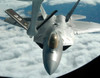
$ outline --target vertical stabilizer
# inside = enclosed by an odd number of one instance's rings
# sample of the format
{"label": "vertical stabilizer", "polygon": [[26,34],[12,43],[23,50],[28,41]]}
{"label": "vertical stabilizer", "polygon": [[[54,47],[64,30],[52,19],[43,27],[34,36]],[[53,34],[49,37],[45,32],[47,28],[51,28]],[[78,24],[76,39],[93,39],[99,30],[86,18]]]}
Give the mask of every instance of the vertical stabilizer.
{"label": "vertical stabilizer", "polygon": [[41,9],[41,13],[43,17],[43,19],[46,19],[47,15],[47,14],[42,5],[41,4],[40,11]]}
{"label": "vertical stabilizer", "polygon": [[67,15],[66,18],[66,22],[68,22],[71,16],[76,8],[80,1],[81,0],[78,0],[75,4],[71,10]]}

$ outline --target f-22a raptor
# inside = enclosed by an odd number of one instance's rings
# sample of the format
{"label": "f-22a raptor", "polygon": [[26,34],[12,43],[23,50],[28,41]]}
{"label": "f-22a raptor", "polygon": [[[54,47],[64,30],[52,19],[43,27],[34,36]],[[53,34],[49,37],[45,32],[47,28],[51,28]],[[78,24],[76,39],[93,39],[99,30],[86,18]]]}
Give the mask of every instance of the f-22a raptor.
{"label": "f-22a raptor", "polygon": [[[43,0],[32,0],[32,13],[31,18],[23,18],[12,9],[7,9],[5,12],[11,17],[6,18],[4,21],[9,23],[15,25],[22,27],[26,30],[28,35],[32,38],[34,35],[34,40],[40,48],[44,49],[43,50],[43,60],[44,66],[48,74],[53,74],[56,70],[60,62],[62,54],[62,50],[63,51],[67,49],[71,46],[73,45],[74,41],[74,35],[84,33],[92,32],[96,32],[100,31],[100,24],[95,23],[91,22],[78,21],[80,20],[78,19],[85,19],[86,17],[87,16],[78,15],[74,15],[73,13],[80,1],[81,0],[78,0],[72,8],[68,13],[66,16],[62,15],[55,15],[55,13],[59,11],[56,10],[49,15],[47,14],[42,5]],[[29,0],[19,0],[22,1],[31,1]]]}

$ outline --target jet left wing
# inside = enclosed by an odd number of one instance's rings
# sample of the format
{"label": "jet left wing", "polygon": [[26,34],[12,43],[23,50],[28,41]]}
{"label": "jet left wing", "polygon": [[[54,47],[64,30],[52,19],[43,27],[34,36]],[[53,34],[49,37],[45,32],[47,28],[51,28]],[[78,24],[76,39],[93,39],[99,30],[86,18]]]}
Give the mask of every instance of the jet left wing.
{"label": "jet left wing", "polygon": [[87,33],[92,32],[96,32],[100,31],[100,24],[92,22],[88,22],[80,21],[73,21],[73,24],[76,25],[71,28],[73,29],[75,34]]}

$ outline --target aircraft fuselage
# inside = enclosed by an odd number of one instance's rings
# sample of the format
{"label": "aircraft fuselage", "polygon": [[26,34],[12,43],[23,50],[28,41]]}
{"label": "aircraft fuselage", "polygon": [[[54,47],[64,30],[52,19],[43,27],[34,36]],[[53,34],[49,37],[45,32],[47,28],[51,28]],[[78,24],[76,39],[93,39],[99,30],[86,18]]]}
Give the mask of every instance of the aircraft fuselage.
{"label": "aircraft fuselage", "polygon": [[61,15],[57,15],[59,16],[54,16],[45,24],[38,30],[38,34],[35,36],[34,37],[34,41],[37,43],[43,44],[43,60],[44,66],[46,70],[48,73],[49,74],[50,74],[54,73],[58,66],[60,62],[62,54],[63,48],[66,47],[66,49],[73,44],[73,40],[74,36],[73,30],[71,28],[68,23],[65,22],[65,16]]}

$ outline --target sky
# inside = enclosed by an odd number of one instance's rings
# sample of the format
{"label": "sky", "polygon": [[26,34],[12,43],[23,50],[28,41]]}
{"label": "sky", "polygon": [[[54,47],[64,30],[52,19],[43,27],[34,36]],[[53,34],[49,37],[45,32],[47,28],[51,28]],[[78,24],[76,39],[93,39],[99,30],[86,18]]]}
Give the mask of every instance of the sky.
{"label": "sky", "polygon": [[[38,78],[54,78],[61,75],[65,74],[74,70],[89,62],[95,58],[100,55],[100,35],[99,33],[95,33],[78,35],[75,38],[75,44],[67,50],[63,52],[62,58],[59,66],[55,73],[53,75],[49,76],[46,72],[43,65],[42,54],[42,49],[39,48],[33,40],[28,37],[25,30],[16,26],[14,26],[4,22],[4,21],[0,19],[0,76],[9,76],[14,78],[16,77],[33,78],[33,77]],[[32,2],[22,2],[15,0],[0,0],[0,17],[6,17],[7,15],[4,11],[7,9],[11,8],[15,10],[23,16],[26,16],[25,12],[24,14],[24,9],[19,9],[22,8],[27,8],[30,4]],[[74,2],[77,0],[45,0],[44,3],[50,6],[63,4],[64,3]],[[98,2],[99,5],[100,1],[98,0],[81,0],[81,3],[87,4],[89,6],[91,5],[95,7]],[[15,4],[16,2],[16,6]]]}
{"label": "sky", "polygon": [[[78,0],[46,0],[44,1],[50,4],[50,5],[54,5],[66,3],[71,2],[76,2]],[[96,3],[100,3],[100,0],[81,0],[82,3],[88,3],[86,4],[96,5]]]}

